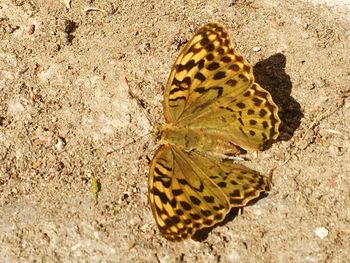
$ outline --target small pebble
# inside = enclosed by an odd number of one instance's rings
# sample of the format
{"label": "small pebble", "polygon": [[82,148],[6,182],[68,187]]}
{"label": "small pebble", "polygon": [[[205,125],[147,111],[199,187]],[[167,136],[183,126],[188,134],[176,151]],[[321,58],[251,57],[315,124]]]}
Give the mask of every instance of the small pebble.
{"label": "small pebble", "polygon": [[319,238],[323,239],[328,236],[328,229],[327,229],[324,227],[317,227],[314,232],[315,232],[315,233]]}
{"label": "small pebble", "polygon": [[257,46],[255,47],[253,47],[253,51],[256,52],[257,52],[261,51],[261,47]]}
{"label": "small pebble", "polygon": [[35,32],[35,25],[33,24],[31,25],[30,25],[28,30],[28,34],[31,35]]}
{"label": "small pebble", "polygon": [[67,9],[70,9],[71,5],[71,0],[62,0],[63,4],[65,5]]}
{"label": "small pebble", "polygon": [[16,115],[20,113],[25,109],[23,105],[18,101],[11,101],[8,103],[8,107],[7,109],[8,113],[12,115]]}
{"label": "small pebble", "polygon": [[60,138],[59,137],[55,146],[58,151],[61,151],[64,147],[65,144],[64,141]]}
{"label": "small pebble", "polygon": [[330,145],[328,148],[330,154],[334,156],[336,156],[340,155],[341,151],[341,150],[340,148],[333,145]]}
{"label": "small pebble", "polygon": [[42,165],[41,161],[36,161],[32,163],[32,168],[36,170],[40,169],[40,168]]}

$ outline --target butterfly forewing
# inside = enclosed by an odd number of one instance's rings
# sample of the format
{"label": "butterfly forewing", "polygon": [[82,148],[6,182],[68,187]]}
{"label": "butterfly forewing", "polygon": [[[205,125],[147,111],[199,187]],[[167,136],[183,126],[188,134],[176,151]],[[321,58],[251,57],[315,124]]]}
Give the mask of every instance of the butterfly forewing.
{"label": "butterfly forewing", "polygon": [[168,240],[180,240],[193,235],[195,231],[202,228],[211,226],[217,222],[222,220],[229,210],[230,206],[228,197],[220,189],[218,185],[207,176],[200,166],[196,164],[196,159],[189,158],[188,154],[176,148],[163,145],[156,153],[151,166],[149,180],[149,198],[154,216],[161,232]]}
{"label": "butterfly forewing", "polygon": [[221,96],[234,92],[236,95],[243,91],[247,86],[245,82],[251,81],[253,76],[251,67],[242,56],[239,56],[233,49],[229,47],[229,40],[227,34],[222,27],[216,24],[208,24],[199,30],[197,34],[189,41],[177,59],[173,67],[165,90],[164,113],[167,122],[173,122],[184,116],[183,112],[189,108],[204,107],[215,100],[219,95]]}
{"label": "butterfly forewing", "polygon": [[177,59],[172,69],[165,92],[164,105],[165,120],[169,123],[174,123],[178,126],[184,126],[195,129],[210,129],[216,132],[225,133],[231,138],[231,142],[241,146],[242,148],[260,150],[266,141],[277,138],[280,121],[278,115],[278,109],[268,92],[255,83],[251,65],[231,48],[227,34],[223,28],[216,24],[209,24],[201,28],[198,32],[188,43]]}

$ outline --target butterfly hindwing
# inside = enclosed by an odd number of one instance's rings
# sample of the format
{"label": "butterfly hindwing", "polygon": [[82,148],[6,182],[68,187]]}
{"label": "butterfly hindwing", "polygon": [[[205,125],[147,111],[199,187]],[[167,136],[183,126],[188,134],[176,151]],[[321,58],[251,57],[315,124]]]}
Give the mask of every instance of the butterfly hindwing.
{"label": "butterfly hindwing", "polygon": [[228,95],[219,99],[214,103],[203,109],[190,115],[191,117],[179,120],[178,126],[183,126],[195,130],[200,130],[208,134],[215,133],[221,137],[228,138],[231,143],[238,145],[245,149],[262,150],[264,143],[272,139],[277,139],[279,132],[279,127],[280,121],[278,115],[278,109],[272,99],[270,94],[256,83],[255,83],[243,93],[237,96]]}
{"label": "butterfly hindwing", "polygon": [[197,151],[193,151],[188,154],[188,158],[192,160],[220,189],[228,198],[230,203],[231,208],[244,206],[251,200],[257,198],[260,194],[268,189],[268,179],[257,172],[242,165],[233,163],[232,160],[226,160],[224,161],[201,153]]}

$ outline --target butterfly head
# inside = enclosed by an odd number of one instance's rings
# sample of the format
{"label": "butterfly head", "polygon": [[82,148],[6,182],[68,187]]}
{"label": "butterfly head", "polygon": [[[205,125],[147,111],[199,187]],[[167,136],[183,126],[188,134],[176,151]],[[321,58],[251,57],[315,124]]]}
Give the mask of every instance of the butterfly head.
{"label": "butterfly head", "polygon": [[161,139],[162,128],[162,124],[158,123],[156,123],[153,127],[152,132],[151,132],[153,140],[158,141]]}

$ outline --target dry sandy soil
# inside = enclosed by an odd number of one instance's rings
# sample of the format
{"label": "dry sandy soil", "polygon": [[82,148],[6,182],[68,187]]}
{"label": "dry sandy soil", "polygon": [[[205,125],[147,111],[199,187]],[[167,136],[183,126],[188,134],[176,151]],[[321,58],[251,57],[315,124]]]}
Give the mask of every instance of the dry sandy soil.
{"label": "dry sandy soil", "polygon": [[[350,3],[314,1],[230,0],[172,1],[162,5],[159,1],[116,1],[72,0],[70,9],[63,1],[0,0],[0,262],[148,262],[350,262],[350,87]],[[171,67],[182,47],[200,26],[211,21],[219,21],[227,27],[235,48],[253,64],[257,81],[269,90],[279,107],[283,122],[280,139],[268,149],[257,156],[249,152],[250,160],[246,165],[264,174],[274,167],[271,192],[247,208],[238,216],[235,212],[223,223],[207,231],[200,241],[190,240],[173,244],[160,236],[147,201],[147,175],[149,164],[157,145],[152,136],[139,137],[149,133],[155,123],[162,122],[162,106],[163,90]],[[97,199],[91,186],[94,179],[100,184]],[[125,78],[129,79],[129,86],[141,103],[130,96]]]}

